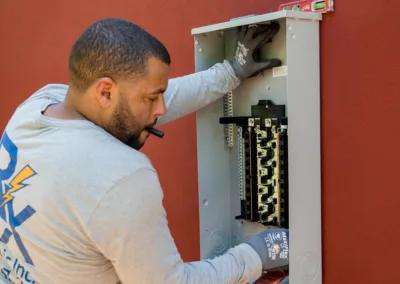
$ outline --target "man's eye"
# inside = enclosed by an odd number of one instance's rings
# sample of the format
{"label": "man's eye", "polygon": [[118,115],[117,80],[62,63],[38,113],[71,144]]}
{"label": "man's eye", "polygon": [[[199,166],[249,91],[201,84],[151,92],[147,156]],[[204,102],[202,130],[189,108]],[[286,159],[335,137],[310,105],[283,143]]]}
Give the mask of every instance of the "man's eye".
{"label": "man's eye", "polygon": [[158,96],[154,96],[156,97],[150,97],[148,98],[152,101],[156,101],[158,98]]}

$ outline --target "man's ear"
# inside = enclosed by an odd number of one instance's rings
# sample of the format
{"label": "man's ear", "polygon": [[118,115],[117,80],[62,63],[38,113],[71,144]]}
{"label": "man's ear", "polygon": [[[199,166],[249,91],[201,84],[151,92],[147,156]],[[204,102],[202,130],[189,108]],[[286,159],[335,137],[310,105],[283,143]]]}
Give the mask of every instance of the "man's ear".
{"label": "man's ear", "polygon": [[116,85],[114,81],[110,78],[106,77],[102,78],[100,78],[95,84],[95,90],[96,94],[95,97],[96,99],[103,108],[107,108],[111,106],[113,101],[114,100],[115,100],[114,96],[116,95]]}

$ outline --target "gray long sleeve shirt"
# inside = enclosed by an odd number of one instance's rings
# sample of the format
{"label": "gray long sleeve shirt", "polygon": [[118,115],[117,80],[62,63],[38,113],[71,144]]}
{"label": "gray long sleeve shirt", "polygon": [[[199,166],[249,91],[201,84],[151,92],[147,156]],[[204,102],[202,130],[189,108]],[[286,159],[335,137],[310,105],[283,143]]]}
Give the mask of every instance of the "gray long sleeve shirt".
{"label": "gray long sleeve shirt", "polygon": [[[41,113],[48,105],[63,101],[69,86],[54,83],[41,88],[18,107],[8,124],[0,142],[0,283],[51,283],[64,284],[103,283],[107,284],[122,283],[126,284],[197,283],[218,284],[245,283],[261,275],[261,261],[257,253],[247,244],[241,244],[217,258],[187,263],[182,261],[168,227],[166,213],[162,205],[163,193],[157,174],[150,161],[144,154],[128,147],[91,122],[83,120],[63,120],[46,117]],[[159,120],[159,124],[166,123],[195,111],[220,98],[229,91],[237,87],[239,82],[227,61],[205,71],[169,80],[169,86],[164,95],[168,113]]]}

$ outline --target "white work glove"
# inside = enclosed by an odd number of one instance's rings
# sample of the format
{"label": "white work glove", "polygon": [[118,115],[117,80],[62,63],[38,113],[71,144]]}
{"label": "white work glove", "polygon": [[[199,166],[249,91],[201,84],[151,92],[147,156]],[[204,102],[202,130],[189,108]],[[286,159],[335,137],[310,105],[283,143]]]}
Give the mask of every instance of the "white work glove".
{"label": "white work glove", "polygon": [[228,60],[234,70],[237,77],[242,81],[250,77],[252,77],[265,70],[273,68],[281,65],[281,60],[277,59],[259,59],[259,50],[263,45],[265,43],[272,41],[273,36],[279,31],[279,23],[271,22],[270,24],[257,26],[241,27],[238,30],[238,40],[236,50],[234,57]]}

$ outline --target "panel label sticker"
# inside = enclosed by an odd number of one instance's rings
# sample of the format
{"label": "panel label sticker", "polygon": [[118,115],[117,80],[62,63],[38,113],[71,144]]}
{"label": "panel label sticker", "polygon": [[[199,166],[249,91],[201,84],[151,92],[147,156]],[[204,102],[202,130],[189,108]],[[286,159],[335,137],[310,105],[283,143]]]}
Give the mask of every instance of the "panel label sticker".
{"label": "panel label sticker", "polygon": [[282,66],[276,67],[272,69],[273,73],[273,77],[280,77],[287,76],[288,72],[288,68],[286,64],[285,66]]}

